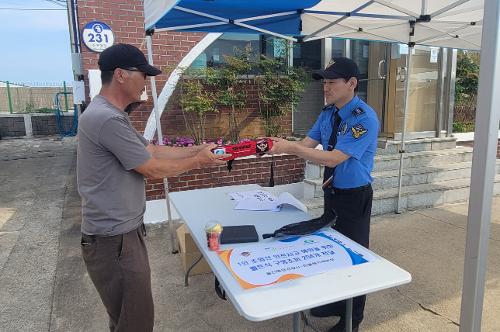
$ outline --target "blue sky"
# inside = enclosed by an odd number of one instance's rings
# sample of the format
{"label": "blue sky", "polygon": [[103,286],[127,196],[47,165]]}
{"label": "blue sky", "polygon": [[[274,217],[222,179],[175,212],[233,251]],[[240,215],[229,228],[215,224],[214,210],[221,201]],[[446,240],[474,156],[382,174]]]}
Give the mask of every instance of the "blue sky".
{"label": "blue sky", "polygon": [[67,15],[65,10],[50,11],[6,10],[1,8],[64,8],[45,0],[0,0],[0,76],[0,80],[25,83],[38,82],[61,82],[65,80],[69,82],[74,81],[71,67],[71,54]]}

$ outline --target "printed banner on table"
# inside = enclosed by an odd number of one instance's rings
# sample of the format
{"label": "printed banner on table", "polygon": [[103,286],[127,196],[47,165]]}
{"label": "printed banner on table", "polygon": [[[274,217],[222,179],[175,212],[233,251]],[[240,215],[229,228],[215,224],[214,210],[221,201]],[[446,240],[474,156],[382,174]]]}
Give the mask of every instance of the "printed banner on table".
{"label": "printed banner on table", "polygon": [[310,276],[324,272],[370,262],[377,259],[370,251],[345,237],[332,230],[322,230],[310,235],[292,237],[265,243],[250,244],[246,247],[230,249],[218,252],[219,256],[230,271],[244,289],[248,289],[277,283],[306,276]]}

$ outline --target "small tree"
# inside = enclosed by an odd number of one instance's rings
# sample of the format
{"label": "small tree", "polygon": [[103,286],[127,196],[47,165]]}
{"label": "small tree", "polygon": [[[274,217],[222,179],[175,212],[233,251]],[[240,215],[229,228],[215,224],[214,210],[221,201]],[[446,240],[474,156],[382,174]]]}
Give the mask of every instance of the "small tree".
{"label": "small tree", "polygon": [[197,144],[202,143],[205,139],[205,130],[206,118],[208,113],[214,113],[218,112],[216,107],[217,99],[216,92],[206,88],[207,81],[214,77],[214,71],[209,68],[204,69],[190,70],[184,72],[180,82],[181,94],[179,100],[186,126]]}
{"label": "small tree", "polygon": [[215,75],[210,76],[207,83],[216,91],[218,104],[222,106],[229,107],[230,112],[229,121],[229,138],[236,143],[239,139],[239,134],[240,130],[237,118],[237,112],[245,107],[247,96],[245,88],[245,84],[248,78],[248,75],[252,68],[252,65],[249,60],[252,51],[249,45],[242,51],[235,49],[235,56],[224,56],[226,64],[214,71]]}
{"label": "small tree", "polygon": [[[281,58],[270,58],[262,55],[258,63],[258,67],[260,72],[256,79],[258,91],[259,107],[259,113],[262,120],[266,136],[279,136],[282,132],[282,123],[283,116],[291,112],[301,99],[301,94],[304,90],[306,78],[305,71],[299,68],[295,68],[288,66],[287,62],[289,51],[288,44],[280,49],[286,50]],[[284,39],[281,43],[287,43]]]}

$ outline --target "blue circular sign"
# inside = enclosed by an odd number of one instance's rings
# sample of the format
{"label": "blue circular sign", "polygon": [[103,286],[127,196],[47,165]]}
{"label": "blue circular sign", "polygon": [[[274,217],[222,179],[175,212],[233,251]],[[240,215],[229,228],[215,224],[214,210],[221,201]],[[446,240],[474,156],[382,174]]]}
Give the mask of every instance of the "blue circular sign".
{"label": "blue circular sign", "polygon": [[92,21],[85,25],[82,31],[82,38],[85,45],[91,50],[97,52],[101,52],[114,44],[114,35],[110,27],[106,24],[102,22],[96,21]]}

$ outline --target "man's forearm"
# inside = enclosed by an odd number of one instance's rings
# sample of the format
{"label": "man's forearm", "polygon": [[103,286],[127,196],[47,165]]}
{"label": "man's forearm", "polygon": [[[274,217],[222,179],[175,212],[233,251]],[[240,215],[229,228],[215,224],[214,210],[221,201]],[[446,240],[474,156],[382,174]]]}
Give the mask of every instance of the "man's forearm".
{"label": "man's forearm", "polygon": [[293,144],[290,153],[298,156],[302,158],[316,163],[322,165],[330,167],[334,167],[349,158],[349,156],[338,150],[329,151],[319,150],[313,148],[307,147],[301,144]]}
{"label": "man's forearm", "polygon": [[197,154],[203,147],[202,145],[197,145],[199,146],[183,147],[157,146],[156,145],[154,150],[153,155],[158,159],[182,159],[191,157]]}
{"label": "man's forearm", "polygon": [[196,157],[189,157],[181,159],[159,159],[154,170],[154,174],[151,174],[150,177],[157,178],[164,178],[177,176],[188,171],[195,169],[200,168],[200,163]]}

